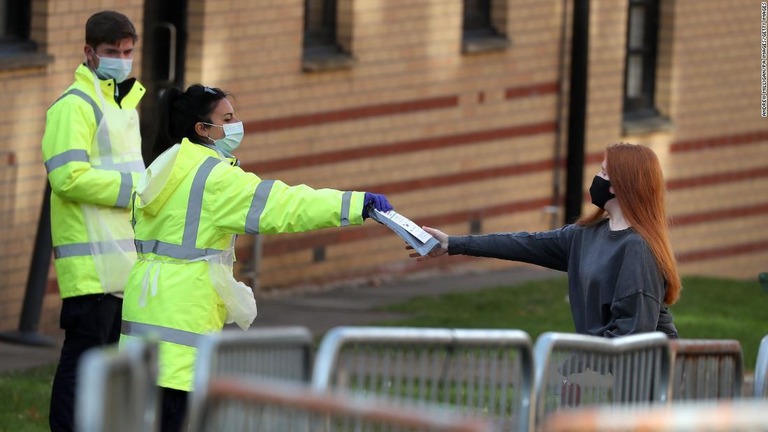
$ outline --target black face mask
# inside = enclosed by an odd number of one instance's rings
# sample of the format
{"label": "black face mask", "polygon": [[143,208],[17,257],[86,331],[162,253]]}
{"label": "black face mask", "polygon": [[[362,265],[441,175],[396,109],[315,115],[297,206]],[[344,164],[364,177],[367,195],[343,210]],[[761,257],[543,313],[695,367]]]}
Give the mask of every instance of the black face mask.
{"label": "black face mask", "polygon": [[606,202],[615,197],[615,195],[609,191],[611,184],[608,180],[596,175],[594,178],[589,190],[592,203],[603,210]]}

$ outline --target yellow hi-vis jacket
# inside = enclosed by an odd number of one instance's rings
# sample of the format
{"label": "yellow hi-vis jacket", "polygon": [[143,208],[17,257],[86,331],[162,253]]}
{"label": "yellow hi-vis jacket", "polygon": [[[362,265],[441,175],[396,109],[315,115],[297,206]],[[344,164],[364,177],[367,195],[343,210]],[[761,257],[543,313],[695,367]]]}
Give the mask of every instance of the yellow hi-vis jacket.
{"label": "yellow hi-vis jacket", "polygon": [[[280,181],[260,179],[257,175],[244,171],[212,148],[184,140],[159,156],[140,178],[133,208],[136,249],[139,256],[127,283],[123,305],[121,344],[130,338],[149,337],[159,339],[159,386],[192,392],[196,350],[201,335],[222,330],[229,309],[219,294],[232,279],[231,261],[223,262],[217,258],[227,255],[231,258],[235,235],[301,232],[322,228],[362,224],[364,193],[322,189],[315,190],[305,185],[289,186]],[[220,277],[222,267],[227,273],[225,278]]]}
{"label": "yellow hi-vis jacket", "polygon": [[51,224],[56,270],[61,298],[100,293],[122,291],[129,272],[135,259],[129,205],[139,175],[144,169],[141,153],[141,140],[138,115],[136,108],[145,91],[144,87],[136,80],[118,105],[115,98],[116,85],[113,79],[99,80],[87,66],[81,65],[75,70],[75,81],[47,111],[45,132],[42,142],[42,154],[51,187]]}

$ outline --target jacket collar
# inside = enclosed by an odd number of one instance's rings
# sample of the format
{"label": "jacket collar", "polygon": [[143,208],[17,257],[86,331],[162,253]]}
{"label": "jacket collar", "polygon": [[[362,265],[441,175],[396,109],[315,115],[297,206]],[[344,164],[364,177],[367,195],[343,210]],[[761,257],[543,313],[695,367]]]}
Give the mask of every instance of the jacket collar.
{"label": "jacket collar", "polygon": [[[80,64],[75,72],[75,80],[79,86],[94,89],[94,81],[96,81],[102,94],[106,100],[116,104],[115,95],[116,82],[112,79],[107,79],[103,80],[98,78],[92,70],[86,64]],[[133,84],[122,99],[120,106],[124,109],[135,109],[147,90],[144,87],[139,81],[134,79]],[[99,97],[95,93],[93,97]]]}

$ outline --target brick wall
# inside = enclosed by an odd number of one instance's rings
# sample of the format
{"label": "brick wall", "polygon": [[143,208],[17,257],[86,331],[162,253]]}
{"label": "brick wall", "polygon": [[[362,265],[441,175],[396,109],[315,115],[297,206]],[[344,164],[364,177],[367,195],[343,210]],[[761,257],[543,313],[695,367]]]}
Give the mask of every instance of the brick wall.
{"label": "brick wall", "polygon": [[768,271],[768,232],[763,228],[768,202],[768,147],[767,120],[760,116],[759,91],[759,56],[760,10],[759,3],[744,2],[724,3],[711,0],[695,4],[700,13],[692,15],[681,1],[674,10],[675,24],[681,29],[674,34],[674,79],[676,103],[674,109],[677,128],[670,150],[670,169],[673,173],[670,196],[674,213],[681,220],[673,236],[684,272],[739,277],[754,279],[759,271]]}
{"label": "brick wall", "polygon": [[668,183],[668,203],[673,224],[672,240],[683,274],[700,274],[755,279],[758,272],[768,270],[768,232],[762,228],[768,209],[765,192],[768,188],[768,124],[759,112],[759,59],[760,3],[676,0],[662,2],[656,96],[657,106],[671,120],[672,130],[626,135],[621,130],[621,100],[623,80],[623,47],[627,21],[626,2],[593,1],[590,64],[590,86],[588,144],[592,163],[586,167],[585,182],[591,181],[592,172],[599,170],[602,149],[607,142],[626,141],[649,145],[659,153]]}
{"label": "brick wall", "polygon": [[[541,209],[550,202],[558,91],[560,1],[517,1],[496,5],[497,21],[510,30],[511,49],[469,56],[461,53],[461,2],[392,0],[385,2],[340,1],[339,7],[347,16],[346,27],[356,64],[348,70],[307,73],[301,71],[302,0],[288,0],[279,2],[252,2],[231,10],[211,7],[211,3],[194,2],[191,15],[193,41],[188,50],[190,83],[198,81],[230,90],[236,95],[236,110],[247,126],[245,143],[238,152],[244,167],[265,178],[277,178],[289,183],[386,193],[398,211],[423,224],[432,224],[453,233],[467,233],[471,218],[482,220],[482,229],[544,229],[550,225]],[[370,220],[364,227],[322,231],[311,234],[267,236],[264,240],[260,285],[265,289],[362,276],[388,275],[425,267],[410,262],[399,238]],[[244,269],[250,265],[252,238],[240,238],[238,254]],[[472,266],[494,266],[500,263],[473,261]],[[316,263],[313,257],[324,251],[325,259]],[[516,223],[522,211],[528,223]]]}

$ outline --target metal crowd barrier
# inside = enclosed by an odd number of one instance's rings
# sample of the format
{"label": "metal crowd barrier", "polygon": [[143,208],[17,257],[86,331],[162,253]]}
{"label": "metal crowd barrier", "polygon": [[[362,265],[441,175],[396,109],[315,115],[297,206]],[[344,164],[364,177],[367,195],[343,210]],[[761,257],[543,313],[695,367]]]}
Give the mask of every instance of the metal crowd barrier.
{"label": "metal crowd barrier", "polygon": [[95,348],[85,352],[78,367],[78,382],[76,390],[75,413],[76,430],[80,432],[102,432],[107,430],[119,432],[151,432],[157,430],[159,405],[159,394],[156,382],[157,376],[157,343],[141,340],[131,340],[119,347],[115,346]]}
{"label": "metal crowd barrier", "polygon": [[203,402],[202,397],[206,393],[208,384],[213,379],[219,377],[241,378],[246,377],[265,377],[309,383],[310,379],[313,346],[311,333],[306,327],[267,327],[251,329],[247,331],[229,330],[203,336],[199,345],[195,368],[194,390],[191,394],[189,413],[191,421],[195,421]]}
{"label": "metal crowd barrier", "polygon": [[671,361],[668,340],[664,334],[658,332],[625,336],[612,339],[585,335],[547,332],[541,335],[534,345],[534,356],[536,367],[534,386],[533,428],[538,428],[547,417],[556,411],[606,403],[631,403],[639,406],[655,402],[666,402],[668,398]]}
{"label": "metal crowd barrier", "polygon": [[190,424],[190,432],[227,431],[292,432],[341,432],[345,431],[440,432],[491,432],[490,425],[481,420],[467,418],[435,407],[410,408],[392,404],[387,401],[376,398],[364,398],[314,392],[305,384],[287,381],[218,378],[211,381],[204,394],[199,421]]}
{"label": "metal crowd barrier", "polygon": [[744,379],[742,351],[740,342],[736,340],[679,339],[670,341],[670,348],[672,356],[673,368],[671,380],[673,400],[720,399],[739,398],[742,394],[742,384]]}
{"label": "metal crowd barrier", "polygon": [[754,379],[754,396],[757,398],[768,398],[768,334],[762,338],[759,349],[755,368]]}
{"label": "metal crowd barrier", "polygon": [[675,401],[667,405],[647,406],[641,408],[626,406],[602,406],[555,413],[547,419],[542,429],[548,432],[681,432],[706,431],[711,432],[752,432],[768,430],[768,399],[711,400]]}
{"label": "metal crowd barrier", "polygon": [[529,421],[533,368],[530,337],[525,332],[517,330],[481,330],[434,328],[337,327],[329,331],[324,337],[316,354],[312,388],[321,391],[347,392],[382,397],[395,402],[418,405],[426,403],[450,407],[465,414],[478,415],[491,419],[498,430],[527,431]]}

